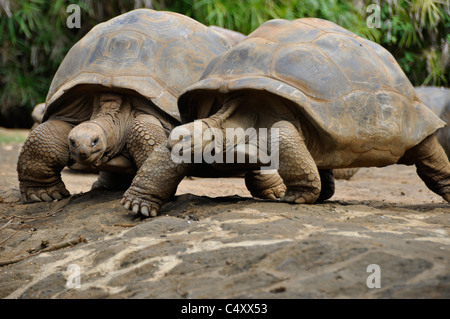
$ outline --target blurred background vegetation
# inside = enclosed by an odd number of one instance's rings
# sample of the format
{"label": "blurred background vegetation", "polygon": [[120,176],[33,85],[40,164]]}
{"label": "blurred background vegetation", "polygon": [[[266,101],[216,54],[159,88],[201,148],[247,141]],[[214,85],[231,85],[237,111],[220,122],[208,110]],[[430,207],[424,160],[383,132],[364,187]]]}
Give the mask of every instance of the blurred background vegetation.
{"label": "blurred background vegetation", "polygon": [[[277,1],[261,0],[74,0],[67,1],[61,0],[50,1],[44,0],[0,0],[0,126],[11,127],[32,127],[30,113],[35,104],[44,101],[53,76],[69,48],[98,23],[125,12],[141,7],[178,12],[189,16],[207,25],[216,25],[248,34],[268,19],[279,18],[292,19],[304,17],[318,17],[332,21],[364,37],[379,43],[393,54],[414,86],[425,85],[449,86],[450,0],[281,0]],[[68,4],[78,4],[81,9],[81,28],[69,29],[66,24],[67,19],[72,12],[67,12]],[[368,6],[374,3],[380,5],[381,28],[368,28],[366,21],[373,11],[367,11]]]}

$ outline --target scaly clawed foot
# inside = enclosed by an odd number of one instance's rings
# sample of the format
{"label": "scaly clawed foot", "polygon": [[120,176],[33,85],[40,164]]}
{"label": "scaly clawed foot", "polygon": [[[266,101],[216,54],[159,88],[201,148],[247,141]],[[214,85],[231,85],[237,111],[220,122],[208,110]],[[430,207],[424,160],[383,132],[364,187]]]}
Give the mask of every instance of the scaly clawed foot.
{"label": "scaly clawed foot", "polygon": [[282,179],[277,172],[273,173],[264,172],[260,171],[251,171],[245,174],[245,183],[247,188],[250,192],[252,196],[258,198],[276,200],[281,198],[285,196],[286,191],[286,187]]}
{"label": "scaly clawed foot", "polygon": [[55,200],[59,200],[65,197],[69,197],[70,195],[63,182],[60,180],[51,184],[47,184],[35,182],[20,182],[20,189],[22,197],[24,203],[39,202],[43,201],[48,202]]}
{"label": "scaly clawed foot", "polygon": [[146,217],[156,217],[163,203],[162,201],[152,196],[148,195],[142,195],[135,191],[129,188],[125,193],[121,201],[121,203],[126,209],[131,211],[136,214],[140,214]]}
{"label": "scaly clawed foot", "polygon": [[288,189],[284,197],[281,198],[280,201],[285,202],[301,204],[312,204],[316,202],[319,196],[320,191],[318,194],[314,194],[314,193],[308,190],[309,191],[292,190]]}
{"label": "scaly clawed foot", "polygon": [[279,185],[275,186],[262,190],[258,193],[256,193],[252,192],[252,196],[264,199],[267,199],[276,200],[284,197],[286,193],[286,187],[283,183]]}

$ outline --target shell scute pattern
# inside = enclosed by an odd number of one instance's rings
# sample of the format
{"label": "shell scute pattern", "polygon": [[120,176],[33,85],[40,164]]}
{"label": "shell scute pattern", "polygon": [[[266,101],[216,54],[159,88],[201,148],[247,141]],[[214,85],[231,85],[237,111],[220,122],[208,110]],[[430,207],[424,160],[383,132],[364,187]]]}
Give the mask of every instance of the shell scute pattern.
{"label": "shell scute pattern", "polygon": [[212,58],[230,48],[227,42],[205,26],[188,17],[176,13],[156,11],[148,9],[138,9],[111,19],[94,27],[90,32],[71,48],[54,77],[46,101],[47,106],[44,116],[44,121],[57,110],[58,106],[50,106],[69,91],[80,85],[98,85],[111,89],[118,88],[132,90],[153,101],[156,106],[175,119],[179,121],[179,115],[176,106],[176,99],[184,88],[198,79],[193,77],[197,73],[199,78],[207,64]]}

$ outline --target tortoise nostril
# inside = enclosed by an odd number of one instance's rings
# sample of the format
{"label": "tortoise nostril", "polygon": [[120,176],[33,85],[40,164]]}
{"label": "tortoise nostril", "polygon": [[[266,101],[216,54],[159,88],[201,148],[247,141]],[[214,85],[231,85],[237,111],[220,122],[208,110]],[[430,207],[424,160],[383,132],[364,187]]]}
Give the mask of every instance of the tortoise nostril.
{"label": "tortoise nostril", "polygon": [[79,158],[82,160],[86,159],[87,158],[87,154],[83,152],[80,152],[79,154]]}

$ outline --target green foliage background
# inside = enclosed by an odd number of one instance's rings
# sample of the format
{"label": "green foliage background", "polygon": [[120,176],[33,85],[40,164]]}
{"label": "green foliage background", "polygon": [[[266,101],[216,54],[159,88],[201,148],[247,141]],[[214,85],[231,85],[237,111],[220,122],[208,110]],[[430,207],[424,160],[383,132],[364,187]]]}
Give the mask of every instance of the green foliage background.
{"label": "green foliage background", "polygon": [[[119,14],[141,7],[178,12],[189,16],[207,25],[216,25],[249,34],[261,24],[270,19],[279,18],[292,19],[304,17],[318,17],[332,21],[364,37],[379,43],[389,50],[396,58],[406,74],[414,85],[432,85],[449,86],[450,0],[281,0],[277,1],[261,0],[75,0],[68,1],[60,0],[51,1],[42,0],[0,0],[0,126],[31,126],[29,114],[34,105],[44,101],[53,76],[69,48],[99,22],[105,21]],[[72,3],[81,6],[81,29],[69,29],[66,25],[66,21],[71,12],[67,12],[67,6]],[[368,17],[374,12],[366,9],[373,3],[379,4],[381,9],[381,28],[369,28],[366,23]],[[18,121],[10,120],[14,116]],[[19,113],[27,116],[18,116]]]}

